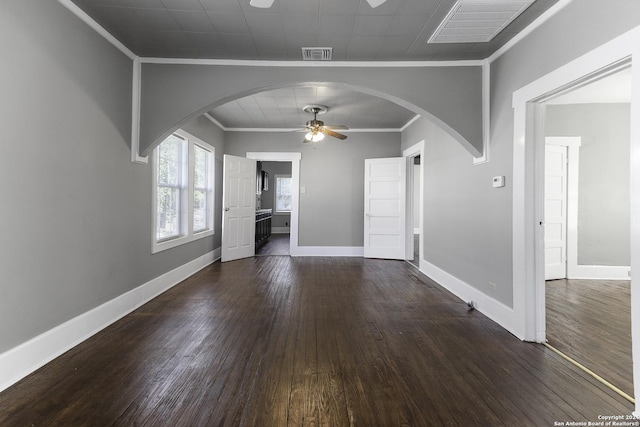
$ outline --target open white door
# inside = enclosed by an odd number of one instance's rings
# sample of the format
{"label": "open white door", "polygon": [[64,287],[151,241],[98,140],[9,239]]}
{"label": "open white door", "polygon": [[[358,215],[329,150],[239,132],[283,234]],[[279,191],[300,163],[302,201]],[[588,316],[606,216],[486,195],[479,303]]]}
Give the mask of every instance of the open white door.
{"label": "open white door", "polygon": [[405,259],[405,239],[406,179],[406,160],[403,156],[397,158],[365,159],[365,191],[364,200],[365,204],[364,233],[364,258]]}
{"label": "open white door", "polygon": [[545,253],[545,280],[563,279],[567,277],[567,175],[567,146],[545,144],[545,209],[544,231]]}
{"label": "open white door", "polygon": [[256,160],[233,156],[224,155],[223,185],[223,212],[221,261],[224,262],[254,256],[255,252],[255,219],[256,189]]}

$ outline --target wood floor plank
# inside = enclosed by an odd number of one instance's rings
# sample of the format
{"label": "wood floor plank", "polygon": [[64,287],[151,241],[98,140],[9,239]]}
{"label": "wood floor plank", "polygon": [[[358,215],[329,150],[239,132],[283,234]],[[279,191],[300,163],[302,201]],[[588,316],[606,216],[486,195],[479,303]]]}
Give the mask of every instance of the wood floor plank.
{"label": "wood floor plank", "polygon": [[587,367],[628,394],[633,396],[633,382],[631,346],[631,328],[630,281],[594,280],[564,280],[547,281],[546,285],[547,340],[550,344]]}
{"label": "wood floor plank", "polygon": [[475,426],[552,425],[556,421],[597,421],[597,414],[631,414],[632,405],[605,389],[543,346],[522,342],[477,311],[468,311],[464,303],[404,262],[353,258],[314,258],[258,257],[221,264],[215,263],[141,307],[0,394],[0,425],[5,426],[286,426]]}

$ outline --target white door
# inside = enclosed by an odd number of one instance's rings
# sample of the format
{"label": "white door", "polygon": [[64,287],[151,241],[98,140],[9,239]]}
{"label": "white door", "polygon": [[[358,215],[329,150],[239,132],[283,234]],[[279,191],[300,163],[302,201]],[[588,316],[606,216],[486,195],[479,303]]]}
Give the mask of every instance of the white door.
{"label": "white door", "polygon": [[544,228],[545,254],[545,280],[550,280],[566,278],[567,246],[567,165],[567,147],[547,144],[545,148],[545,200],[544,209],[545,213]]}
{"label": "white door", "polygon": [[254,256],[255,252],[255,215],[256,193],[256,160],[228,155],[224,155],[223,184],[223,213],[221,260],[223,262]]}
{"label": "white door", "polygon": [[398,158],[365,159],[364,232],[364,258],[405,259],[405,239],[406,231],[405,227],[406,219],[405,215],[406,203],[406,160],[403,156]]}

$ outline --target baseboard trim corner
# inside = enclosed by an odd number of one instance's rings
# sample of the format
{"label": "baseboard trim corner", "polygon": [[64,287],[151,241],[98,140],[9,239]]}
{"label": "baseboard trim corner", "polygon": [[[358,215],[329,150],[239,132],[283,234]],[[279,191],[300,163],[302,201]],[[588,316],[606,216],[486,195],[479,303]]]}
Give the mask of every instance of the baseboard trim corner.
{"label": "baseboard trim corner", "polygon": [[219,248],[164,274],[117,297],[71,319],[5,352],[0,355],[0,392],[11,386],[33,372],[146,303],[212,263],[221,256]]}
{"label": "baseboard trim corner", "polygon": [[568,265],[568,275],[569,279],[616,280],[630,280],[630,266],[612,266],[590,265]]}
{"label": "baseboard trim corner", "polygon": [[514,317],[514,310],[506,305],[475,288],[458,278],[423,259],[420,262],[420,271],[427,276],[465,302],[473,301],[475,308],[483,314],[520,339],[524,339],[515,326]]}
{"label": "baseboard trim corner", "polygon": [[272,234],[289,234],[290,232],[290,227],[272,227],[271,230]]}

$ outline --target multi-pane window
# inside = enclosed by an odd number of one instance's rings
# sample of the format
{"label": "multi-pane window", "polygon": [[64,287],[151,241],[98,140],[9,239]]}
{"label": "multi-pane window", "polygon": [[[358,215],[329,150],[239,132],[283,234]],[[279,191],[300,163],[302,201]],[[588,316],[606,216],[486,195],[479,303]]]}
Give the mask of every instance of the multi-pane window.
{"label": "multi-pane window", "polygon": [[214,148],[187,133],[179,130],[165,139],[154,151],[154,208],[155,230],[153,250],[155,252],[169,248],[213,234],[213,204]]}
{"label": "multi-pane window", "polygon": [[291,176],[281,175],[275,175],[274,179],[275,183],[275,212],[291,212],[292,200],[292,180]]}
{"label": "multi-pane window", "polygon": [[156,213],[157,217],[156,238],[158,242],[180,236],[181,232],[181,224],[180,211],[184,196],[185,184],[184,173],[187,141],[174,133],[160,144],[157,149],[157,206]]}
{"label": "multi-pane window", "polygon": [[194,144],[194,169],[193,192],[193,226],[194,232],[203,231],[210,227],[207,214],[210,210],[210,206],[211,201],[209,196],[208,179],[208,162],[209,151],[199,146]]}

